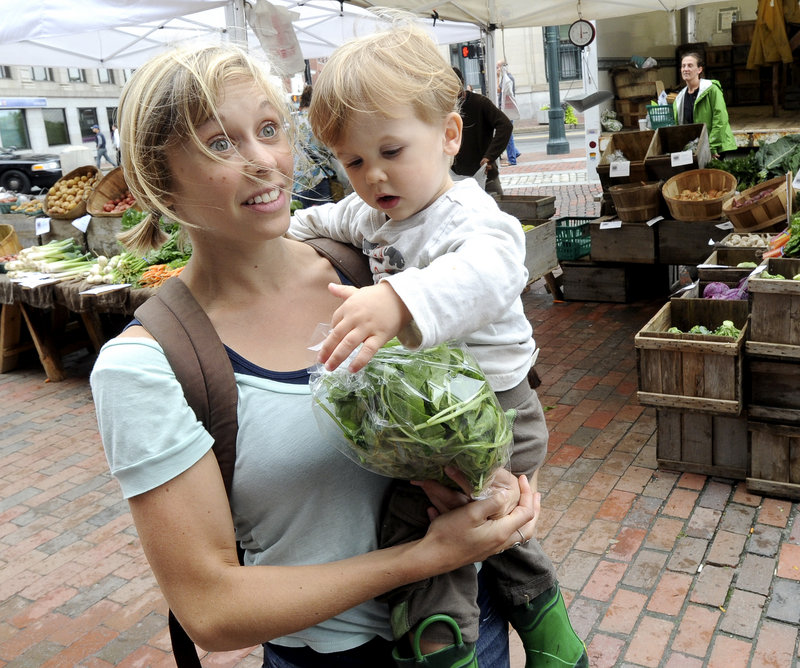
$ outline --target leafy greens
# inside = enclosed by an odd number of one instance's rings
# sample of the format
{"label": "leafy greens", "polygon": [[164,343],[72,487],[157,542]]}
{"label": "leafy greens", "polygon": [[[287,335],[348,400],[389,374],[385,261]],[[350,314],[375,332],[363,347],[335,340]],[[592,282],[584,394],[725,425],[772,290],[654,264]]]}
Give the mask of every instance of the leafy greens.
{"label": "leafy greens", "polygon": [[410,351],[394,339],[379,350],[362,371],[353,374],[341,367],[333,372],[323,371],[312,379],[311,387],[315,402],[340,428],[348,443],[336,441],[341,451],[363,467],[380,474],[401,479],[434,479],[453,487],[453,482],[444,472],[444,466],[453,466],[464,473],[475,495],[485,488],[495,470],[507,463],[511,448],[513,411],[504,413],[473,356],[466,348],[444,344],[424,350]]}

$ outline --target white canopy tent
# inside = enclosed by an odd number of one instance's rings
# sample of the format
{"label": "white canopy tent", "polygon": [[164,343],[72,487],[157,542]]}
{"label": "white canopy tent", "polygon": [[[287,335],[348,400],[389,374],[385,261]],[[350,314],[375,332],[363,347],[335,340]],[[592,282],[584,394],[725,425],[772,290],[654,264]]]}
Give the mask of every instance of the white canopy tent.
{"label": "white canopy tent", "polygon": [[[0,64],[83,67],[134,68],[169,46],[194,41],[213,42],[230,38],[233,31],[242,30],[251,49],[258,50],[260,45],[252,30],[247,29],[242,12],[243,0],[167,0],[156,3],[145,3],[134,0],[85,0],[77,4],[64,0],[40,0],[20,6],[19,0],[0,0],[0,15],[4,16],[0,31]],[[338,45],[359,34],[373,31],[384,23],[369,10],[332,0],[271,0],[271,4],[288,9],[295,15],[292,22],[303,57],[307,59],[326,57]],[[451,21],[437,22],[427,19],[421,21],[441,45],[480,39],[480,29],[476,24]]]}

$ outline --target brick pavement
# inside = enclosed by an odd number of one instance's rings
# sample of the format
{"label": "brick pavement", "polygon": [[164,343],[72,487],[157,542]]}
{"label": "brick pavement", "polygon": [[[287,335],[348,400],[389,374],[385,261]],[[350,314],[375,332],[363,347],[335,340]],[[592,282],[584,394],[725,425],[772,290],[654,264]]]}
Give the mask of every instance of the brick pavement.
{"label": "brick pavement", "polygon": [[[629,304],[557,303],[537,284],[523,298],[541,350],[538,367],[543,382],[540,391],[550,429],[549,454],[539,479],[544,502],[537,534],[556,565],[574,625],[588,646],[592,666],[783,668],[797,663],[800,619],[800,526],[797,503],[750,494],[741,482],[657,469],[655,458],[655,418],[653,409],[638,405],[633,335],[661,305],[660,300]],[[81,351],[66,358],[67,380],[49,384],[35,359],[25,359],[19,369],[0,375],[0,668],[172,666],[165,626],[165,606],[146,564],[118,487],[108,474],[97,432],[87,380],[93,357]],[[244,651],[206,656],[205,666],[259,667],[257,652]],[[521,668],[520,648],[512,632],[512,668]],[[574,195],[565,186],[563,202]]]}

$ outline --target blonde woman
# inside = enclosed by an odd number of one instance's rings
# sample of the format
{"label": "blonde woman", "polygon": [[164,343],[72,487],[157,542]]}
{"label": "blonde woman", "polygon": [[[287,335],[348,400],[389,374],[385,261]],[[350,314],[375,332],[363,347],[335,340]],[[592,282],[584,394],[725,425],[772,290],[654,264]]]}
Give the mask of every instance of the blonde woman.
{"label": "blonde woman", "polygon": [[[208,650],[229,650],[265,644],[265,666],[386,666],[391,662],[389,611],[375,597],[393,588],[479,561],[514,545],[520,530],[532,532],[536,509],[527,480],[506,476],[507,493],[444,512],[418,541],[378,550],[379,510],[390,482],[353,464],[316,428],[308,385],[308,343],[318,323],[330,321],[340,301],[326,287],[344,278],[308,245],[287,238],[293,166],[284,91],[248,55],[226,46],[162,54],[136,70],[121,95],[122,160],[127,183],[139,204],[152,213],[123,240],[141,252],[164,241],[157,220],[162,214],[184,226],[194,251],[180,278],[207,315],[227,350],[237,382],[239,431],[230,506],[213,450],[213,438],[193,414],[160,345],[136,322],[102,348],[90,379],[109,467],[122,487],[146,555],[170,607],[195,643]],[[487,643],[507,642],[502,625],[495,619]],[[237,562],[236,541],[245,549],[244,567]]]}

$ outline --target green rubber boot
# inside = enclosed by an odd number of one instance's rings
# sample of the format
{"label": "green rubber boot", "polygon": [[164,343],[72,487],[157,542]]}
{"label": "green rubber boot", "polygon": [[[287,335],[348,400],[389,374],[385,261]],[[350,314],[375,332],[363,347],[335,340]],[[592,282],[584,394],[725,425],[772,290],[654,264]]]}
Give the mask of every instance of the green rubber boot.
{"label": "green rubber boot", "polygon": [[526,668],[563,668],[567,667],[588,668],[589,664],[585,646],[572,627],[559,586],[555,585],[528,603],[512,607],[508,616],[509,621],[520,637],[526,653]]}
{"label": "green rubber boot", "polygon": [[[392,656],[397,666],[423,666],[431,668],[478,668],[476,649],[474,643],[464,643],[457,623],[451,617],[441,614],[428,617],[419,624],[413,634],[411,642],[414,657],[410,658],[401,657],[397,648],[393,649]],[[419,645],[422,633],[433,622],[442,622],[451,626],[456,643],[429,654],[422,655]]]}

